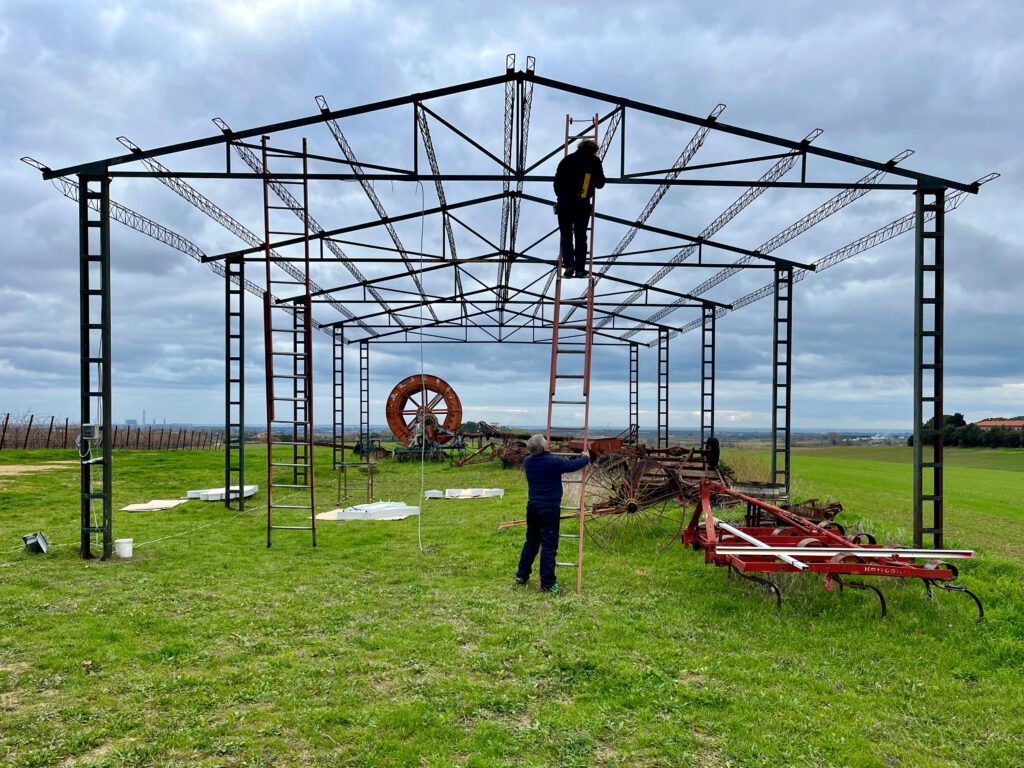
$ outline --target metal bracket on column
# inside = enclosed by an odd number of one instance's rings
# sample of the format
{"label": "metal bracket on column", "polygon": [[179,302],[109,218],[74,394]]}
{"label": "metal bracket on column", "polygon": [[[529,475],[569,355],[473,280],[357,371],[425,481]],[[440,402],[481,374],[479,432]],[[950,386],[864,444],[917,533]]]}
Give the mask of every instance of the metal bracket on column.
{"label": "metal bracket on column", "polygon": [[[83,559],[92,559],[91,534],[102,534],[102,560],[111,557],[113,547],[111,490],[112,485],[111,350],[110,241],[109,178],[105,175],[79,174],[80,283],[80,405],[82,432],[79,451],[81,455],[81,527],[80,552]],[[97,501],[101,507],[101,518],[97,520],[94,512]],[[100,469],[98,484],[93,472]]]}
{"label": "metal bracket on column", "polygon": [[784,485],[787,497],[790,490],[790,454],[791,444],[790,425],[792,336],[792,303],[793,267],[774,269],[773,377],[772,384],[772,427],[771,482]]}
{"label": "metal bracket on column", "polygon": [[715,326],[716,320],[715,307],[711,305],[704,305],[702,309],[701,399],[701,446],[706,445],[708,439],[714,436],[715,388]]}
{"label": "metal bracket on column", "polygon": [[[943,328],[944,306],[944,213],[945,189],[922,189],[915,192],[915,298],[914,331],[914,490],[913,522],[915,547],[922,548],[925,534],[932,534],[932,548],[943,548]],[[926,410],[931,414],[932,428],[927,430],[923,428]],[[923,451],[926,444],[932,445],[931,461],[927,461]],[[931,505],[931,523],[925,527],[925,511]],[[926,487],[925,479],[929,469],[931,473],[930,489]]]}
{"label": "metal bracket on column", "polygon": [[658,332],[658,425],[657,448],[668,448],[669,439],[669,332],[661,328]]}

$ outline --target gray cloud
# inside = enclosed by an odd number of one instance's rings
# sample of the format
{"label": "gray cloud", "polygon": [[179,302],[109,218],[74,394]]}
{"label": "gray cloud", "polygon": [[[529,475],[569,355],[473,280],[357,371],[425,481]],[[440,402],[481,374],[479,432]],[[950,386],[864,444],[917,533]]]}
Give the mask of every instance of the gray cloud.
{"label": "gray cloud", "polygon": [[[1021,336],[1020,106],[1024,53],[1017,34],[1024,12],[1016,3],[902,4],[851,3],[838,10],[803,2],[702,7],[674,3],[482,6],[476,3],[445,3],[420,9],[396,2],[268,3],[249,8],[190,3],[11,3],[0,10],[0,182],[3,284],[0,294],[0,409],[74,415],[77,410],[77,215],[75,207],[16,158],[28,154],[54,167],[124,153],[113,137],[124,134],[146,148],[215,134],[214,115],[238,129],[315,113],[318,93],[335,109],[501,73],[506,52],[536,55],[539,74],[701,115],[725,101],[722,121],[798,140],[816,126],[826,131],[816,144],[884,161],[907,146],[918,151],[905,165],[967,182],[995,169],[1005,175],[948,217],[947,403],[972,418],[1024,412]],[[798,284],[795,309],[795,423],[812,426],[902,426],[910,423],[912,240],[908,235]],[[187,256],[114,225],[115,419],[138,417],[147,404],[173,419],[214,422],[222,416],[222,282]],[[542,422],[548,363],[544,346],[427,345],[427,370],[448,378],[468,406],[467,418]],[[766,424],[770,391],[770,300],[720,320],[719,403],[739,425]],[[778,251],[780,256],[809,262],[912,210],[911,195],[874,192]],[[121,179],[113,184],[113,197],[189,238],[210,255],[244,244],[156,182]],[[717,236],[738,246],[756,247],[831,195],[771,190]],[[409,110],[381,120],[353,118],[341,126],[363,160],[405,163],[410,129]],[[739,190],[674,190],[666,197],[650,223],[695,234],[735,199]],[[501,87],[437,104],[438,112],[501,151]],[[631,159],[669,166],[693,133],[690,128],[636,116],[628,127]],[[594,359],[596,423],[625,422],[625,353],[604,347]],[[537,90],[530,138],[534,152],[559,144],[564,115],[594,112],[588,100]],[[697,405],[697,334],[687,334],[672,345],[673,421],[690,422]],[[383,420],[382,401],[396,381],[420,369],[416,345],[375,346],[371,364],[375,422]],[[312,210],[325,226],[374,218],[373,210],[355,184],[317,187]],[[196,187],[261,236],[259,185],[195,182]],[[247,308],[250,419],[258,421],[262,395],[261,315],[252,296]],[[485,167],[486,161],[436,128],[433,133],[443,168]],[[619,187],[604,191],[601,205],[628,219],[640,212],[651,190]],[[419,210],[419,192],[409,185],[377,185],[375,189],[390,212]],[[317,334],[317,413],[329,414],[330,348]],[[727,280],[707,297],[729,302],[769,281],[770,271]],[[642,350],[642,422],[654,423],[654,350]],[[531,242],[555,225],[547,209],[526,205],[519,242]],[[713,134],[695,163],[727,158],[738,142]],[[493,234],[501,206],[482,207],[465,215],[468,225]],[[677,270],[662,284],[686,291],[707,278],[707,270]],[[170,167],[214,167],[224,159],[219,149],[193,158],[165,158]],[[352,276],[334,264],[315,273],[324,286],[348,284]],[[338,153],[327,130],[309,133],[316,152]],[[602,224],[599,247],[611,249],[625,229]],[[407,247],[419,247],[418,221],[398,229]],[[441,249],[437,221],[424,229],[424,249]],[[460,231],[460,252],[481,252],[485,245]],[[354,348],[348,348],[349,392],[356,392]],[[366,276],[386,275],[390,266],[366,264]],[[469,198],[478,191],[448,189],[449,200]],[[632,247],[655,247],[659,238],[639,236]],[[682,310],[668,317],[679,325],[695,316]],[[451,290],[442,279],[429,280],[429,290]],[[479,279],[493,285],[494,271],[478,270]],[[863,174],[836,169],[837,178],[854,179]]]}

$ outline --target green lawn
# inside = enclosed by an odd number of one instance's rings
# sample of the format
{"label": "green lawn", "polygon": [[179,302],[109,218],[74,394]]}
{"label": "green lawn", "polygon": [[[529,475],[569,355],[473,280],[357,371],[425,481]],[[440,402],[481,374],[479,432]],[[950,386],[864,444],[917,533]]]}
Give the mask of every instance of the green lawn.
{"label": "green lawn", "polygon": [[[1019,766],[1024,725],[1024,573],[1021,550],[999,541],[1020,534],[1019,472],[953,465],[947,473],[950,544],[977,547],[985,556],[963,564],[962,581],[984,598],[987,620],[977,625],[971,601],[945,592],[929,601],[919,583],[881,583],[890,604],[890,619],[878,621],[878,599],[866,592],[827,593],[815,577],[782,578],[783,606],[777,610],[762,588],[732,578],[676,544],[659,555],[639,548],[607,553],[588,548],[584,593],[550,596],[510,586],[523,531],[497,532],[497,522],[522,517],[526,491],[522,475],[493,465],[458,469],[427,466],[425,488],[505,487],[505,499],[426,502],[419,552],[416,521],[320,523],[320,547],[312,549],[306,532],[277,532],[273,549],[266,549],[262,489],[242,515],[213,503],[192,502],[164,513],[115,513],[115,536],[135,538],[137,555],[131,561],[83,562],[77,558],[77,467],[0,479],[0,766],[960,766]],[[838,497],[848,507],[843,516],[894,534],[909,527],[910,473],[901,463],[800,453],[793,459],[798,494]],[[222,457],[215,453],[117,453],[114,507],[222,484]],[[377,497],[417,503],[421,468],[384,462],[377,478]],[[39,529],[58,545],[47,557],[21,552],[20,534]],[[2,465],[68,459],[67,452],[0,452]],[[265,453],[249,450],[249,482],[264,484]],[[328,509],[335,490],[326,470],[320,476],[320,502]]]}
{"label": "green lawn", "polygon": [[[1012,449],[964,448],[946,447],[944,451],[944,462],[947,467],[958,467],[1002,470],[1024,472],[1024,449]],[[847,459],[904,463],[911,464],[913,460],[913,448],[902,446],[847,446],[831,448],[794,448],[792,454],[802,456],[818,456],[834,459]],[[931,450],[926,448],[925,454],[930,461]]]}

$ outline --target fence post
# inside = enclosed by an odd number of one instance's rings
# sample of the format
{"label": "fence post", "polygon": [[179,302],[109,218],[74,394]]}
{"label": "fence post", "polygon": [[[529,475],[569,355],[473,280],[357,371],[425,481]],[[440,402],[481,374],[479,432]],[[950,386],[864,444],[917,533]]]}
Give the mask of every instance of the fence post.
{"label": "fence post", "polygon": [[49,448],[55,416],[51,416],[51,420],[49,426],[45,447],[45,448]]}
{"label": "fence post", "polygon": [[65,450],[67,447],[68,434],[69,424],[69,417],[66,417],[62,446]]}
{"label": "fence post", "polygon": [[23,449],[28,449],[29,438],[31,434],[31,430],[34,418],[34,414],[30,414],[30,417],[27,429],[26,430],[24,443],[23,445]]}
{"label": "fence post", "polygon": [[3,425],[2,432],[0,432],[0,450],[2,450],[10,416],[10,413],[8,412],[5,417]]}
{"label": "fence post", "polygon": [[117,447],[117,443],[118,425],[114,425],[114,429],[111,446],[112,449]]}

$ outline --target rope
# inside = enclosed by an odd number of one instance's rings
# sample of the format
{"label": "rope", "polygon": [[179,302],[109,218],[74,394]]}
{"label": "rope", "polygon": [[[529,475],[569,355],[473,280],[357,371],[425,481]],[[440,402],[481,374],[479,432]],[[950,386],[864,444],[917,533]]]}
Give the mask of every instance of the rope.
{"label": "rope", "polygon": [[238,512],[230,518],[216,521],[187,530],[138,544],[133,545],[135,549],[169,539],[189,534],[199,530],[230,521],[243,514],[258,511],[265,507],[255,507],[246,509]]}
{"label": "rope", "polygon": [[[231,517],[221,520],[215,521],[184,531],[134,545],[134,549],[169,539],[186,535],[205,528],[231,521],[241,515],[246,513],[258,511],[266,507],[255,507],[240,511]],[[0,562],[0,567],[9,567],[30,561],[24,560],[22,561],[6,561]],[[70,546],[70,544],[49,543],[49,548],[53,549],[66,546]],[[23,546],[8,551],[15,552],[23,550]]]}

